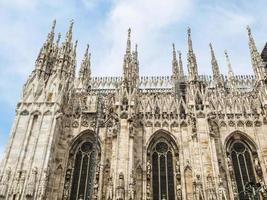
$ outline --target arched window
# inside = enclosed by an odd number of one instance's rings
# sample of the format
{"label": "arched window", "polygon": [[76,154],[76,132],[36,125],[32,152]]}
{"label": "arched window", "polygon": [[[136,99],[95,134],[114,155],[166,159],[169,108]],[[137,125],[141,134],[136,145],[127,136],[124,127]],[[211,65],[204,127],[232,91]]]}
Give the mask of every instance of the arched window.
{"label": "arched window", "polygon": [[95,138],[93,134],[84,134],[76,140],[72,146],[70,153],[65,179],[63,199],[70,200],[88,200],[92,198],[94,182],[95,176],[94,175],[96,170],[96,166],[100,157],[99,145],[95,145]]}
{"label": "arched window", "polygon": [[232,143],[230,149],[229,155],[232,161],[233,170],[237,188],[240,200],[249,200],[250,198],[244,193],[245,189],[245,185],[249,182],[257,183],[256,182],[256,180],[254,170],[252,152],[248,145],[243,141],[241,140],[237,140]]}
{"label": "arched window", "polygon": [[148,160],[149,158],[152,166],[152,175],[151,179],[152,193],[152,199],[155,200],[160,200],[162,199],[171,200],[175,199],[175,179],[174,181],[175,173],[174,168],[175,159],[173,145],[166,139],[162,137],[153,140],[156,141],[149,147]]}
{"label": "arched window", "polygon": [[75,156],[73,176],[72,179],[72,185],[71,189],[70,200],[78,200],[82,199],[85,200],[90,199],[91,194],[91,190],[93,183],[93,179],[92,181],[94,169],[95,152],[93,150],[93,143],[92,143],[88,141],[81,144],[77,151]]}

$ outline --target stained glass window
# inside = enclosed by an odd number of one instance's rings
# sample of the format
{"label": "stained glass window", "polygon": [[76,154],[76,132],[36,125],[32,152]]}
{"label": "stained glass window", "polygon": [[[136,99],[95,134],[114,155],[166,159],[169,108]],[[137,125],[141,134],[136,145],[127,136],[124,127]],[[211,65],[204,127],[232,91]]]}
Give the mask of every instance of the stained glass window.
{"label": "stained glass window", "polygon": [[250,198],[244,193],[245,187],[245,185],[249,182],[254,182],[255,184],[255,175],[253,169],[252,159],[251,152],[247,145],[240,141],[233,143],[231,150],[231,157],[234,170],[235,177],[240,200],[249,200]]}
{"label": "stained glass window", "polygon": [[90,142],[84,142],[78,149],[75,156],[74,171],[73,169],[72,185],[71,189],[70,200],[89,200],[91,196],[92,187],[93,185],[93,160],[95,156],[95,152],[93,150],[93,144]]}
{"label": "stained glass window", "polygon": [[173,160],[173,152],[171,148],[168,143],[164,141],[159,141],[152,149],[152,154],[151,158],[152,162],[152,176],[153,196],[153,200],[160,200],[165,198],[167,200],[171,200],[175,199],[174,185],[174,181]]}

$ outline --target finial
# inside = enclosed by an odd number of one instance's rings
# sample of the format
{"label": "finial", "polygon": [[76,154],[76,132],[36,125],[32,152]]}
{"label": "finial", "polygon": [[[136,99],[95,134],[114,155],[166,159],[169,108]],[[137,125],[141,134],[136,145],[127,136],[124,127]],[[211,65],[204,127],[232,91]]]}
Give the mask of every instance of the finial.
{"label": "finial", "polygon": [[52,25],[52,27],[51,32],[54,33],[56,25],[56,20],[54,18]]}
{"label": "finial", "polygon": [[136,43],[135,48],[135,54],[137,60],[138,58],[138,45]]}
{"label": "finial", "polygon": [[129,27],[128,32],[127,45],[126,52],[130,53],[131,51],[131,27],[130,29]]}
{"label": "finial", "polygon": [[211,51],[212,59],[215,59],[215,55],[212,44],[210,42],[209,45]]}
{"label": "finial", "polygon": [[58,46],[61,38],[61,33],[59,31],[58,36],[56,43]]}
{"label": "finial", "polygon": [[66,41],[67,39],[69,43],[70,42],[72,38],[72,33],[74,21],[73,18],[70,22],[69,30],[68,31],[66,35]]}
{"label": "finial", "polygon": [[223,86],[223,84],[221,78],[220,70],[216,59],[214,50],[211,43],[209,43],[209,45],[211,52],[211,63],[212,67],[213,79],[215,82],[216,86],[220,86],[219,87]]}
{"label": "finial", "polygon": [[175,44],[174,43],[172,44],[173,50],[173,60],[176,60],[176,53]]}
{"label": "finial", "polygon": [[181,56],[182,54],[180,50],[178,51],[179,59],[180,60],[181,60]]}
{"label": "finial", "polygon": [[191,28],[189,26],[187,30],[188,36],[189,37],[191,37]]}
{"label": "finial", "polygon": [[84,56],[87,56],[89,51],[89,44],[87,44],[86,50]]}
{"label": "finial", "polygon": [[249,37],[251,34],[251,29],[249,25],[248,24],[246,28],[248,32]]}
{"label": "finial", "polygon": [[224,52],[225,54],[228,67],[229,74],[230,74],[234,75],[232,74],[233,72],[230,60],[226,49]]}
{"label": "finial", "polygon": [[227,50],[224,51],[227,61],[228,65],[230,62],[230,60],[228,55]]}
{"label": "finial", "polygon": [[213,52],[213,48],[211,43],[209,43],[209,45],[211,52]]}
{"label": "finial", "polygon": [[178,51],[179,59],[179,74],[182,81],[184,78],[184,73],[182,59],[182,55],[181,51]]}
{"label": "finial", "polygon": [[74,47],[74,51],[76,51],[78,43],[78,39],[77,41],[76,39]]}
{"label": "finial", "polygon": [[187,31],[188,37],[188,45],[189,51],[192,51],[193,52],[192,40],[191,35],[191,29],[189,26]]}
{"label": "finial", "polygon": [[128,39],[130,39],[131,35],[131,28],[128,28]]}
{"label": "finial", "polygon": [[71,32],[73,27],[74,21],[72,18],[70,21],[70,27],[69,29]]}

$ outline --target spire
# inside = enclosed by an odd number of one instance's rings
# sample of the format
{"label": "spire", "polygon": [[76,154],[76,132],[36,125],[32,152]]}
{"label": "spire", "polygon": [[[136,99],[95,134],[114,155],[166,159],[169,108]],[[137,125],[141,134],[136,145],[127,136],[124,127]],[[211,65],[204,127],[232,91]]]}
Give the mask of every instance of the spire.
{"label": "spire", "polygon": [[70,24],[68,32],[66,34],[66,42],[70,43],[72,39],[72,33],[73,35],[72,31],[73,33],[73,26],[74,22],[73,18],[70,22]]}
{"label": "spire", "polygon": [[80,82],[84,88],[88,88],[89,82],[90,82],[91,72],[90,67],[91,63],[90,65],[90,60],[91,54],[89,54],[89,44],[87,44],[87,46],[86,50],[84,54],[84,58],[83,58],[79,72],[79,76],[78,78]]}
{"label": "spire", "polygon": [[188,35],[188,44],[189,52],[192,52],[193,54],[193,48],[191,34],[191,28],[188,27],[187,33]]}
{"label": "spire", "polygon": [[75,77],[76,65],[77,65],[76,60],[76,53],[78,42],[78,40],[76,40],[72,49],[72,52],[70,56],[71,56],[70,63],[69,72],[70,76],[72,79],[73,81]]}
{"label": "spire", "polygon": [[134,58],[134,71],[135,77],[133,79],[133,85],[137,86],[138,85],[139,75],[139,67],[138,52],[138,46],[136,43],[135,47]]}
{"label": "spire", "polygon": [[76,52],[78,43],[78,39],[77,41],[76,39],[73,52],[74,58],[76,58]]}
{"label": "spire", "polygon": [[192,42],[191,35],[191,30],[189,27],[187,32],[188,36],[188,60],[189,82],[194,81],[196,81],[198,78],[198,72],[196,60],[195,53],[194,55]]}
{"label": "spire", "polygon": [[175,44],[172,44],[173,51],[172,54],[173,52],[172,67],[172,72],[173,76],[172,74],[174,80],[177,80],[179,72],[178,74],[178,64],[176,56],[176,53]]}
{"label": "spire", "polygon": [[58,37],[56,43],[57,46],[59,46],[59,44],[61,37],[61,33],[58,33]]}
{"label": "spire", "polygon": [[264,64],[262,59],[256,47],[256,45],[252,35],[251,30],[249,26],[247,26],[248,35],[249,39],[249,46],[251,57],[251,59],[253,70],[256,76],[257,80],[263,80],[265,78],[266,74],[264,67]]}
{"label": "spire", "polygon": [[220,72],[216,57],[215,58],[215,54],[211,43],[208,45],[210,46],[211,54],[211,59],[212,69],[213,75],[213,79],[215,82],[216,86],[222,87],[223,86]]}
{"label": "spire", "polygon": [[131,28],[128,29],[128,33],[127,44],[126,53],[130,53],[131,51]]}
{"label": "spire", "polygon": [[233,90],[234,86],[234,75],[231,64],[227,51],[227,50],[224,51],[226,58],[226,60],[228,68],[228,80],[230,85],[230,89],[231,87]]}
{"label": "spire", "polygon": [[47,38],[42,47],[40,50],[40,51],[36,60],[36,68],[39,77],[42,76],[44,77],[49,74],[51,70],[51,66],[48,66],[48,63],[50,63],[51,57],[51,53],[53,49],[54,33],[55,32],[56,20],[53,20],[51,30],[48,34]]}
{"label": "spire", "polygon": [[138,61],[138,45],[136,43],[135,48],[135,52],[136,58]]}
{"label": "spire", "polygon": [[184,73],[182,59],[182,55],[181,51],[178,51],[179,57],[179,74],[181,81],[184,81]]}

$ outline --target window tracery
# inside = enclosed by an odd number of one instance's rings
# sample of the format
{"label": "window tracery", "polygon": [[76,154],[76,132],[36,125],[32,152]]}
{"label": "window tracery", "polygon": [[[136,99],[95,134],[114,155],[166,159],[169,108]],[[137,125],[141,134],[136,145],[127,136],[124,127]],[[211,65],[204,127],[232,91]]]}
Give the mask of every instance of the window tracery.
{"label": "window tracery", "polygon": [[175,160],[174,151],[172,146],[165,138],[161,138],[155,143],[150,147],[152,147],[149,152],[149,158],[151,165],[151,175],[150,177],[150,172],[148,172],[148,181],[151,181],[151,187],[150,185],[149,187],[150,183],[148,183],[149,188],[151,188],[152,192],[151,191],[151,196],[153,200],[158,200],[163,199],[170,200],[175,199],[175,181],[174,177],[176,177],[174,167]]}
{"label": "window tracery", "polygon": [[68,200],[88,200],[97,196],[97,193],[95,185],[98,185],[99,177],[94,174],[99,173],[96,167],[100,157],[98,146],[94,145],[95,138],[91,137],[82,137],[74,143],[73,147],[70,152],[68,163],[68,167],[66,171],[65,182],[64,186],[63,199]]}
{"label": "window tracery", "polygon": [[245,200],[249,200],[249,198],[244,191],[245,191],[245,185],[250,182],[252,182],[256,183],[256,178],[254,170],[253,158],[251,149],[250,148],[245,142],[241,140],[236,140],[238,141],[233,142],[229,150],[229,156],[232,162],[230,167],[234,173],[233,172],[232,176],[234,175],[235,180],[235,184],[237,188],[238,194],[239,199]]}

